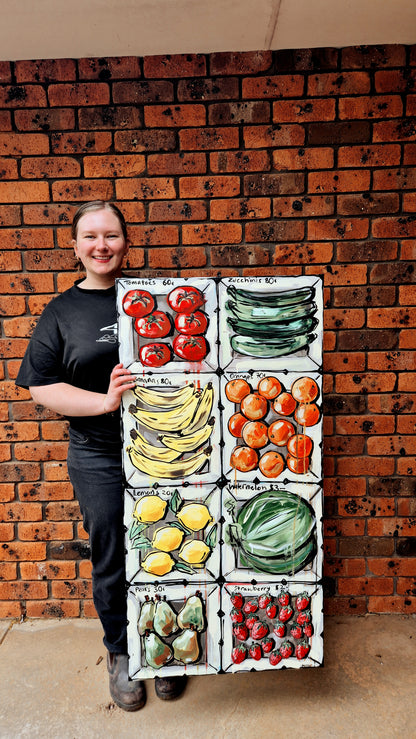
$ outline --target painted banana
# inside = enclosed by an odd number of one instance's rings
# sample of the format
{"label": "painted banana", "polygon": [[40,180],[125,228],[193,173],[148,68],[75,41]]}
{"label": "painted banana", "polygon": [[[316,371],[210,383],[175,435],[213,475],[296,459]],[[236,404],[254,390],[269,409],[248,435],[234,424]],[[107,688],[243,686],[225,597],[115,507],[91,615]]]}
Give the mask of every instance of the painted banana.
{"label": "painted banana", "polygon": [[202,395],[201,391],[195,391],[185,402],[182,406],[166,410],[158,411],[140,409],[133,405],[130,406],[129,411],[138,422],[144,426],[152,430],[173,433],[182,431],[189,426],[200,403]]}
{"label": "painted banana", "polygon": [[188,459],[169,462],[148,459],[142,454],[136,450],[133,446],[129,446],[127,449],[131,462],[137,469],[149,476],[155,478],[180,479],[196,473],[204,466],[208,459],[211,451],[204,449]]}
{"label": "painted banana", "polygon": [[211,382],[209,382],[203,388],[199,403],[194,415],[189,423],[185,428],[187,436],[203,428],[208,422],[211,416],[214,397],[214,390]]}
{"label": "painted banana", "polygon": [[167,447],[171,450],[175,450],[176,452],[181,454],[191,452],[193,451],[205,443],[210,437],[213,431],[214,423],[214,419],[212,419],[212,423],[210,422],[201,428],[192,433],[180,436],[178,435],[163,435],[159,437],[159,440]]}
{"label": "painted banana", "polygon": [[133,430],[134,438],[132,436],[132,445],[134,449],[149,459],[168,462],[172,462],[180,456],[180,451],[164,447],[156,446],[147,441],[139,432]]}
{"label": "painted banana", "polygon": [[165,392],[163,389],[159,390],[137,385],[133,391],[134,394],[141,403],[153,407],[157,407],[165,409],[175,408],[182,405],[191,398],[195,391],[195,387],[193,383],[190,383],[178,389]]}

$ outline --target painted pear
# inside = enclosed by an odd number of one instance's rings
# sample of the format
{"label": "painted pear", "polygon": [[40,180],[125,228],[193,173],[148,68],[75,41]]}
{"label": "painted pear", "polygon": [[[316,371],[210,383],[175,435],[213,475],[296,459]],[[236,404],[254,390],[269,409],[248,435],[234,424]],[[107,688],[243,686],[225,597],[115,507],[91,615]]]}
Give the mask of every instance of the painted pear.
{"label": "painted pear", "polygon": [[138,633],[143,636],[147,630],[153,629],[153,623],[155,607],[154,601],[149,599],[149,596],[145,595],[145,601],[142,606],[140,613],[137,626],[138,628]]}
{"label": "painted pear", "polygon": [[169,636],[178,630],[177,619],[176,613],[172,608],[169,603],[166,602],[165,597],[163,600],[156,596],[156,602],[153,623],[153,627],[159,636],[164,637]]}
{"label": "painted pear", "polygon": [[179,613],[177,619],[178,626],[182,629],[190,628],[193,627],[196,631],[201,632],[205,630],[206,624],[203,604],[200,591],[197,591],[196,593],[188,598],[184,606]]}
{"label": "painted pear", "polygon": [[172,659],[172,651],[169,646],[162,641],[156,633],[152,632],[146,632],[144,638],[145,655],[147,664],[155,669],[158,669],[166,664]]}
{"label": "painted pear", "polygon": [[185,664],[195,663],[199,659],[200,653],[200,649],[197,631],[192,628],[185,629],[180,635],[176,637],[172,643],[173,650],[175,659]]}

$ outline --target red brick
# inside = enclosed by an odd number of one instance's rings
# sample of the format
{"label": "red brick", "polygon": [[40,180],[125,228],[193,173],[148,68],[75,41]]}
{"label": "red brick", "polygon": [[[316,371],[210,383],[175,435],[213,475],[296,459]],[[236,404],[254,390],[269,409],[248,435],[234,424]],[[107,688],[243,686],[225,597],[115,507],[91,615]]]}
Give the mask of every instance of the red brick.
{"label": "red brick", "polygon": [[[373,142],[408,141],[416,140],[416,129],[414,119],[399,119],[401,120],[384,121],[381,123],[375,123],[373,131]],[[404,164],[409,163],[404,160]]]}
{"label": "red brick", "polygon": [[22,258],[20,253],[13,252],[9,251],[5,251],[0,254],[0,272],[13,271],[18,271],[22,269]]}
{"label": "red brick", "polygon": [[[414,168],[397,168],[395,169],[375,170],[373,173],[373,190],[389,190],[416,189],[416,172]],[[383,163],[394,164],[391,162],[385,162]],[[383,161],[380,161],[380,165],[382,165]]]}
{"label": "red brick", "polygon": [[367,498],[365,495],[361,501],[358,497],[338,498],[338,513],[342,516],[362,516],[366,517],[385,516],[395,516],[395,503],[394,499],[386,498]]}
{"label": "red brick", "polygon": [[358,519],[327,519],[324,523],[324,535],[330,537],[330,536],[343,537],[354,537],[363,536],[365,529],[365,521]]}
{"label": "red brick", "polygon": [[335,388],[337,392],[344,393],[353,393],[362,392],[366,393],[385,392],[390,392],[395,389],[396,377],[394,373],[359,373],[351,374],[347,373],[338,375],[335,379]]}
{"label": "red brick", "polygon": [[397,517],[395,518],[386,518],[372,519],[368,521],[368,532],[370,536],[414,536],[415,520],[413,517],[407,518],[401,518]]}
{"label": "red brick", "polygon": [[403,327],[416,326],[416,308],[393,308],[369,308],[367,314],[367,324],[369,328],[399,328]]}
{"label": "red brick", "polygon": [[88,535],[83,526],[81,523],[78,523],[77,526],[77,538],[81,540],[88,540]]}
{"label": "red brick", "polygon": [[414,260],[416,257],[416,241],[403,241],[402,243],[400,256],[402,260]]}
{"label": "red brick", "polygon": [[49,521],[78,521],[82,519],[78,502],[74,500],[70,501],[51,502],[46,505],[45,512],[45,518]]}
{"label": "red brick", "polygon": [[179,105],[148,105],[144,107],[144,119],[146,127],[153,128],[173,127],[204,126],[206,122],[206,113],[204,105],[194,104],[183,104]]}
{"label": "red brick", "polygon": [[116,131],[114,135],[115,151],[133,151],[137,152],[148,151],[173,151],[176,147],[176,136],[174,131],[166,130],[131,130],[127,131]]}
{"label": "red brick", "polygon": [[416,216],[408,216],[406,217],[388,217],[375,219],[372,224],[372,231],[375,238],[408,237],[416,236]]}
{"label": "red brick", "polygon": [[242,97],[251,99],[278,98],[298,97],[303,94],[304,84],[304,79],[302,75],[271,75],[267,76],[245,78],[242,81]]}
{"label": "red brick", "polygon": [[28,304],[29,313],[33,315],[40,315],[43,311],[47,304],[53,299],[54,295],[39,295],[29,296],[27,300]]}
{"label": "red brick", "polygon": [[39,439],[39,426],[37,422],[13,422],[2,424],[0,424],[0,441],[12,442],[17,441],[31,441]]}
{"label": "red brick", "polygon": [[337,219],[313,220],[308,221],[308,239],[317,240],[330,239],[330,240],[342,238],[349,239],[362,239],[368,237],[369,223],[367,218],[355,219],[341,219]]}
{"label": "red brick", "polygon": [[[365,354],[360,352],[337,352],[333,354],[324,354],[324,372],[333,372],[337,373],[345,371],[363,372],[365,369]],[[350,417],[341,417],[335,420],[342,422]],[[345,429],[345,431],[340,431],[337,433],[353,433]]]}
{"label": "red brick", "polygon": [[185,247],[187,248],[179,247],[172,249],[157,249],[150,250],[148,259],[149,261],[149,268],[154,269],[181,269],[191,267],[204,267],[207,261],[205,251],[202,247]]}
{"label": "red brick", "polygon": [[328,168],[332,168],[334,164],[334,154],[333,149],[327,148],[316,148],[306,149],[281,149],[273,151],[273,165],[276,170],[316,169]]}
{"label": "red brick", "polygon": [[[400,164],[401,150],[400,145],[393,144],[389,145],[384,145],[348,146],[339,148],[338,155],[338,166],[343,167],[359,167],[392,166]],[[395,189],[391,184],[390,187],[381,189]]]}
{"label": "red brick", "polygon": [[81,130],[89,130],[94,129],[103,130],[111,130],[136,129],[141,127],[142,123],[142,110],[140,106],[114,106],[105,105],[101,106],[95,106],[80,108],[78,112],[79,126]]}
{"label": "red brick", "polygon": [[[49,154],[49,144],[48,137],[44,134],[32,134],[0,133],[0,155],[9,156],[34,155]],[[18,197],[16,200],[20,200]]]}
{"label": "red brick", "polygon": [[49,199],[49,185],[45,182],[0,182],[0,201],[3,203],[26,202],[47,202]]}
{"label": "red brick", "polygon": [[158,201],[153,203],[149,203],[149,213],[148,218],[150,222],[181,221],[198,221],[205,220],[207,215],[207,209],[205,203],[201,201],[195,201],[185,202],[181,199],[176,201]]}
{"label": "red brick", "polygon": [[401,305],[416,305],[416,285],[404,285],[399,287],[399,301]]}
{"label": "red brick", "polygon": [[[212,266],[232,266],[237,267],[243,265],[264,265],[269,263],[269,256],[267,251],[260,246],[254,245],[250,246],[236,245],[228,246],[213,246],[211,250],[211,262]],[[271,274],[268,270],[266,274]]]}
{"label": "red brick", "polygon": [[405,64],[406,56],[406,51],[404,45],[388,44],[382,45],[369,45],[353,46],[342,49],[341,64],[343,68],[349,68],[356,69],[362,68],[377,69],[387,67],[399,67]]}
{"label": "red brick", "polygon": [[[409,116],[415,116],[416,112],[416,95],[408,95],[406,99],[406,115]],[[408,128],[410,128],[414,133],[414,121],[409,124]]]}
{"label": "red brick", "polygon": [[60,250],[49,250],[39,253],[33,252],[25,254],[25,268],[30,271],[58,271],[74,269],[76,260],[72,251]]}
{"label": "red brick", "polygon": [[369,190],[370,184],[370,170],[352,170],[350,171],[316,172],[312,172],[308,174],[308,193],[319,192],[326,192],[330,193],[341,192],[353,192]]}
{"label": "red brick", "polygon": [[129,179],[123,180],[121,179],[116,181],[116,194],[117,198],[122,200],[139,199],[146,200],[175,198],[176,194],[175,190],[175,186],[173,178],[143,178],[137,179]]}
{"label": "red brick", "polygon": [[416,409],[416,395],[402,395],[398,392],[393,394],[387,394],[382,396],[378,395],[370,395],[368,398],[368,408],[370,412],[379,413],[413,413]]}
{"label": "red brick", "polygon": [[127,56],[125,57],[91,58],[84,58],[78,60],[79,77],[81,80],[98,79],[103,81],[113,79],[117,79],[136,78],[140,77],[140,70],[139,59],[134,56]]}
{"label": "red brick", "polygon": [[368,439],[367,446],[368,452],[370,455],[375,454],[379,454],[408,456],[416,454],[416,436],[395,436],[373,436]]}
{"label": "red brick", "polygon": [[296,197],[276,198],[273,201],[273,215],[278,218],[299,217],[300,212],[305,217],[324,215],[332,215],[334,212],[334,197],[328,195],[324,196],[309,196]]}
{"label": "red brick", "polygon": [[166,54],[168,55],[150,56],[145,56],[143,60],[143,65],[144,77],[149,78],[165,78],[203,76],[206,74],[206,67],[205,56],[201,54]]}
{"label": "red brick", "polygon": [[207,170],[207,164],[206,155],[202,153],[189,154],[183,153],[178,154],[174,153],[170,154],[161,154],[149,155],[147,159],[147,169],[149,175],[156,175],[195,174],[204,174]]}
{"label": "red brick", "polygon": [[218,199],[211,201],[210,208],[210,216],[212,220],[241,220],[261,218],[270,218],[271,214],[271,204],[269,198],[245,198],[241,199],[233,198],[232,200],[224,199]]}
{"label": "red brick", "polygon": [[165,81],[154,81],[152,82],[144,81],[115,82],[112,87],[114,103],[120,104],[131,103],[139,104],[160,102],[167,103],[173,101],[174,96],[173,83]]}
{"label": "red brick", "polygon": [[42,506],[37,503],[26,503],[12,502],[0,506],[0,521],[14,523],[20,521],[29,521],[36,522],[42,520]]}
{"label": "red brick", "polygon": [[39,442],[37,443],[21,443],[15,444],[15,456],[17,460],[34,461],[42,461],[52,459],[59,460],[66,459],[67,453],[67,444],[63,443],[57,444],[59,443],[54,444],[52,449],[50,444],[45,442]]}
{"label": "red brick", "polygon": [[[11,523],[0,523],[0,542],[9,542],[14,540],[15,536],[14,529],[14,525]],[[0,547],[4,549],[4,546]]]}
{"label": "red brick", "polygon": [[359,496],[364,496],[366,492],[366,482],[365,478],[356,478],[352,481],[347,478],[326,478],[324,481],[324,492],[325,496],[337,497],[340,495]]}
{"label": "red brick", "polygon": [[14,563],[0,563],[0,580],[4,581],[5,580],[15,580],[17,577],[17,565]]}
{"label": "red brick", "polygon": [[[44,470],[45,480],[68,480],[68,473],[66,464],[62,462],[56,461],[49,462],[45,462],[43,466]],[[69,483],[65,483],[69,492],[71,492],[71,497],[73,497],[72,489],[69,485]],[[53,486],[52,491],[53,493],[54,488]]]}
{"label": "red brick", "polygon": [[[362,284],[366,284],[367,280],[367,269],[366,265],[357,264],[355,265],[343,265],[331,266],[330,270],[323,272],[324,282],[325,286],[339,285]],[[307,274],[316,274],[316,271],[312,267],[310,268],[306,267],[305,272]]]}
{"label": "red brick", "polygon": [[208,119],[210,124],[215,126],[220,125],[232,124],[236,125],[241,124],[270,123],[270,102],[259,101],[257,102],[234,102],[214,103],[209,105],[208,114]]}
{"label": "red brick", "polygon": [[240,194],[240,180],[238,176],[215,176],[197,177],[193,176],[180,178],[179,183],[179,194],[180,198],[197,198],[228,197],[233,197]]}
{"label": "red brick", "polygon": [[335,120],[336,114],[335,101],[329,98],[317,99],[311,100],[304,100],[306,99],[277,101],[273,103],[273,122],[278,124],[288,122],[306,122]]}
{"label": "red brick", "polygon": [[403,165],[412,165],[416,164],[416,144],[409,144],[404,146]]}
{"label": "red brick", "polygon": [[182,239],[184,244],[227,244],[240,243],[242,239],[242,226],[236,223],[212,224],[184,224],[182,227]]}
{"label": "red brick", "polygon": [[399,342],[399,348],[405,349],[408,348],[412,349],[416,349],[416,329],[403,330],[403,328],[400,333]]}
{"label": "red brick", "polygon": [[45,560],[46,558],[46,544],[42,542],[28,542],[16,541],[9,544],[2,545],[2,559],[5,561],[23,561],[30,560],[28,561]]}
{"label": "red brick", "polygon": [[373,266],[370,271],[370,283],[381,284],[394,283],[399,285],[403,283],[413,283],[414,279],[414,266],[412,262],[400,261],[402,262],[379,264]]}
{"label": "red brick", "polygon": [[245,227],[245,235],[248,242],[289,241],[296,241],[303,238],[304,234],[304,224],[302,221],[288,220],[278,220],[274,221],[266,221],[259,223],[247,223]]}
{"label": "red brick", "polygon": [[362,94],[370,92],[370,76],[368,72],[344,72],[338,73],[335,72],[331,73],[319,74],[309,76],[307,94],[312,96],[329,95],[339,96],[337,95]]}
{"label": "red brick", "polygon": [[75,127],[75,114],[73,110],[68,108],[58,108],[53,110],[40,108],[41,109],[21,110],[16,110],[14,116],[17,129],[23,131],[40,131],[47,132],[51,130],[73,130]]}
{"label": "red brick", "polygon": [[244,176],[244,194],[250,196],[256,195],[261,196],[285,195],[303,193],[305,179],[303,174],[299,173],[281,173],[277,174],[257,174]]}
{"label": "red brick", "polygon": [[7,86],[5,85],[0,87],[0,107],[9,109],[20,108],[47,107],[47,102],[46,95],[44,89],[38,85],[15,85]]}
{"label": "red brick", "polygon": [[80,164],[75,159],[67,157],[55,158],[49,156],[44,158],[27,158],[22,160],[21,165],[21,176],[25,178],[47,178],[72,177],[76,177],[80,176],[81,172]]}
{"label": "red brick", "polygon": [[88,156],[84,158],[84,174],[86,178],[127,177],[136,177],[142,173],[145,169],[145,157],[142,155],[106,155],[104,156]]}
{"label": "red brick", "polygon": [[386,96],[378,95],[373,95],[366,97],[340,98],[338,102],[339,108],[339,117],[341,120],[346,119],[366,119],[389,118],[402,116],[403,108],[401,97],[397,95]]}
{"label": "red brick", "polygon": [[9,111],[1,111],[0,109],[0,131],[12,131],[11,114]]}
{"label": "red brick", "polygon": [[144,225],[142,226],[131,226],[129,229],[129,233],[132,244],[137,245],[153,246],[162,245],[174,245],[179,243],[179,236],[178,227],[173,225]]}
{"label": "red brick", "polygon": [[0,83],[2,84],[11,83],[12,80],[11,63],[7,61],[0,61]]}
{"label": "red brick", "polygon": [[332,455],[337,457],[341,454],[359,456],[363,454],[365,442],[364,438],[357,436],[350,437],[345,435],[339,437],[331,435],[331,437],[326,437],[324,440],[324,455],[327,456]]}
{"label": "red brick", "polygon": [[69,59],[49,59],[47,60],[39,60],[35,61],[23,60],[15,62],[15,68],[16,80],[18,83],[35,81],[47,83],[53,81],[66,81],[75,80],[76,70],[75,60]]}
{"label": "red brick", "polygon": [[0,205],[0,226],[13,226],[20,225],[21,221],[20,211],[20,207],[16,205]]}
{"label": "red brick", "polygon": [[[19,496],[21,500],[26,501],[73,500],[74,495],[73,490],[69,482],[63,482],[55,475],[53,483],[44,481],[40,482],[36,481],[32,483],[24,482],[20,483],[19,488]],[[49,468],[45,466],[45,473]],[[67,477],[67,473],[65,469],[65,477]]]}
{"label": "red brick", "polygon": [[14,487],[15,487],[13,483],[5,483],[0,485],[0,501],[5,502],[9,502],[15,499],[15,494]]}
{"label": "red brick", "polygon": [[364,575],[366,570],[365,565],[365,561],[361,559],[341,559],[329,557],[327,553],[324,563],[324,573],[326,576],[339,577],[343,576],[348,578],[353,577],[358,577]]}
{"label": "red brick", "polygon": [[343,306],[362,307],[367,307],[371,305],[394,305],[396,298],[394,286],[383,286],[379,288],[371,287],[361,287],[357,286],[355,287],[335,288],[333,295],[333,307]]}
{"label": "red brick", "polygon": [[80,562],[79,561],[78,569],[79,573],[79,577],[82,579],[91,579],[92,577],[92,565],[91,561],[85,560]]}
{"label": "red brick", "polygon": [[23,273],[21,274],[0,275],[0,292],[5,293],[23,293],[54,292],[53,275],[49,274],[36,275]]}
{"label": "red brick", "polygon": [[243,128],[244,142],[247,149],[254,148],[278,147],[289,146],[302,146],[305,142],[305,130],[303,126],[295,124],[289,125],[274,124],[270,126],[263,125],[255,126],[247,126]]}
{"label": "red brick", "polygon": [[337,197],[337,211],[339,215],[381,214],[392,213],[398,212],[400,206],[398,193],[378,194],[370,195],[366,192],[364,195],[360,194],[355,195],[341,195]]}
{"label": "red brick", "polygon": [[[416,474],[416,457],[415,456],[409,457],[404,458],[400,457],[397,460],[397,474],[401,476],[409,475],[410,477],[414,478]],[[413,388],[414,384],[415,377],[413,377]]]}
{"label": "red brick", "polygon": [[227,100],[239,99],[239,81],[237,77],[229,77],[227,78],[216,77],[204,79],[200,78],[192,79],[181,79],[178,83],[177,95],[180,102],[185,101],[205,101],[226,99]]}
{"label": "red brick", "polygon": [[86,618],[98,618],[98,615],[95,608],[93,601],[84,600],[82,603],[82,615]]}
{"label": "red brick", "polygon": [[100,199],[105,200],[110,200],[113,196],[113,187],[111,182],[106,180],[91,180],[83,179],[81,180],[63,180],[52,183],[52,197],[54,201],[65,201],[72,200],[84,202],[90,200]]}
{"label": "red brick", "polygon": [[210,168],[214,173],[225,172],[235,172],[266,171],[270,170],[270,160],[268,152],[264,151],[250,151],[229,152],[217,152],[210,154]]}
{"label": "red brick", "polygon": [[18,179],[17,164],[18,163],[14,160],[1,157],[0,160],[0,178],[4,180],[7,179]]}
{"label": "red brick", "polygon": [[80,608],[78,602],[72,601],[53,600],[48,602],[40,601],[32,601],[26,604],[26,616],[29,618],[75,618],[79,617]]}
{"label": "red brick", "polygon": [[211,54],[209,58],[210,64],[210,73],[219,75],[244,74],[254,74],[268,70],[272,62],[272,51],[250,51],[248,52],[218,52]]}
{"label": "red brick", "polygon": [[368,354],[368,369],[374,369],[382,371],[391,371],[416,370],[416,353],[409,351],[390,351],[388,352],[372,352]]}
{"label": "red brick", "polygon": [[38,562],[34,563],[28,562],[22,562],[20,565],[20,572],[22,580],[44,580],[67,579],[74,579],[76,576],[76,566],[75,562],[47,561],[49,562]]}
{"label": "red brick", "polygon": [[25,228],[21,229],[2,229],[2,248],[9,250],[15,249],[24,250],[30,250],[47,249],[53,247],[53,234],[50,229],[32,229]]}
{"label": "red brick", "polygon": [[413,192],[409,193],[404,192],[402,200],[403,206],[403,212],[407,212],[416,213],[416,193]]}
{"label": "red brick", "polygon": [[412,557],[404,559],[378,558],[368,558],[367,562],[370,573],[371,573],[377,576],[411,576],[415,574],[416,558]]}
{"label": "red brick", "polygon": [[330,616],[354,615],[355,617],[365,615],[367,611],[367,599],[364,597],[359,598],[355,597],[344,597],[346,598],[337,597],[330,599],[324,599],[324,614]]}
{"label": "red brick", "polygon": [[180,148],[182,151],[187,150],[212,150],[210,149],[221,150],[239,147],[239,136],[237,128],[225,127],[202,128],[195,129],[182,129],[179,133]]}
{"label": "red brick", "polygon": [[109,86],[105,83],[94,83],[76,82],[72,84],[51,84],[48,88],[48,93],[49,103],[51,107],[66,106],[90,106],[105,105],[110,102]]}
{"label": "red brick", "polygon": [[38,600],[47,598],[48,592],[48,586],[46,582],[0,582],[0,598],[7,600],[8,599],[12,600],[17,599],[31,599]]}
{"label": "red brick", "polygon": [[134,201],[132,202],[124,202],[118,204],[125,217],[127,223],[131,223],[146,222],[146,212],[144,203],[139,203]]}
{"label": "red brick", "polygon": [[338,578],[338,592],[342,595],[391,595],[393,592],[393,578],[372,578]]}
{"label": "red brick", "polygon": [[395,462],[393,458],[379,457],[364,457],[360,458],[348,457],[340,457],[337,461],[337,471],[339,475],[351,477],[356,475],[360,476],[364,475],[383,476],[393,475]]}
{"label": "red brick", "polygon": [[68,522],[55,523],[55,522],[41,522],[37,523],[22,523],[18,524],[19,537],[21,541],[39,541],[62,540],[68,540],[73,538],[73,530],[72,523]]}
{"label": "red brick", "polygon": [[272,264],[300,264],[323,263],[331,262],[333,251],[333,246],[329,243],[319,243],[315,244],[308,242],[298,244],[282,244],[276,245],[274,251],[272,259]]}
{"label": "red brick", "polygon": [[92,598],[92,586],[90,581],[75,580],[77,581],[56,581],[52,583],[52,596],[55,598],[61,598],[65,599],[67,598],[74,599]]}
{"label": "red brick", "polygon": [[84,133],[72,132],[67,134],[63,133],[52,134],[51,139],[51,146],[52,152],[56,154],[91,153],[99,153],[108,151],[111,147],[112,143],[112,138],[111,133],[103,132],[90,132]]}
{"label": "red brick", "polygon": [[[415,499],[405,499],[397,499],[397,512],[398,516],[414,516],[416,513],[416,503]],[[415,428],[415,423],[413,423],[413,428],[410,430],[414,432]],[[410,573],[409,571],[407,574],[412,574],[416,571],[414,570]]]}

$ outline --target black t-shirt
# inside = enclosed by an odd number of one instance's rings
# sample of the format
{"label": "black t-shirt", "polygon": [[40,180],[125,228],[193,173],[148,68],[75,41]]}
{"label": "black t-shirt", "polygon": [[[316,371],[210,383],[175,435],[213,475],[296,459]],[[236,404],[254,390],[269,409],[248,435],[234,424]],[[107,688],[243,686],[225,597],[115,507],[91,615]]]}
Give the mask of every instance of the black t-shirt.
{"label": "black t-shirt", "polygon": [[[118,347],[115,287],[102,290],[83,289],[77,284],[51,301],[44,310],[33,333],[25,354],[15,383],[23,387],[47,385],[62,382],[87,390],[103,393],[107,392],[112,369],[119,362]],[[116,442],[120,441],[120,420],[119,413],[96,416],[69,417],[71,427],[84,433],[94,440]]]}

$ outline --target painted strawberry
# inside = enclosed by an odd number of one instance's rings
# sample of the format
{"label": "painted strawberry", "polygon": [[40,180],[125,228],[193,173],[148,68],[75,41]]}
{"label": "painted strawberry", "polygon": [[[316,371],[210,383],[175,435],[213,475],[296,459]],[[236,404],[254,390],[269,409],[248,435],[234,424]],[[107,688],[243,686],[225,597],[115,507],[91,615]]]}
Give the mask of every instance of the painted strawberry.
{"label": "painted strawberry", "polygon": [[282,606],[279,610],[278,617],[280,621],[285,622],[289,621],[292,616],[294,611],[290,605],[284,605],[286,606]]}
{"label": "painted strawberry", "polygon": [[296,620],[297,623],[302,626],[307,623],[311,623],[312,619],[311,617],[311,613],[309,610],[305,610],[298,613]]}
{"label": "painted strawberry", "polygon": [[233,633],[236,638],[240,641],[246,641],[249,635],[249,633],[248,629],[245,624],[238,624],[233,627]]}
{"label": "painted strawberry", "polygon": [[257,598],[252,598],[250,599],[244,603],[243,607],[243,611],[246,615],[247,614],[253,613],[257,611],[259,607]]}
{"label": "painted strawberry", "polygon": [[302,611],[306,609],[310,604],[310,597],[307,592],[303,592],[298,595],[296,599],[296,608],[298,611]]}
{"label": "painted strawberry", "polygon": [[253,615],[250,615],[246,618],[245,623],[250,632],[257,621],[258,620],[257,616],[252,614]]}
{"label": "painted strawberry", "polygon": [[269,662],[272,666],[276,666],[282,659],[282,655],[280,654],[279,650],[273,650],[269,655]]}
{"label": "painted strawberry", "polygon": [[249,651],[249,655],[255,660],[260,660],[262,656],[262,652],[261,647],[259,643],[254,643],[250,645]]}
{"label": "painted strawberry", "polygon": [[240,609],[242,608],[244,601],[242,594],[236,591],[231,594],[231,601],[234,607]]}
{"label": "painted strawberry", "polygon": [[282,643],[279,648],[279,651],[281,655],[284,659],[288,658],[292,656],[294,650],[293,645],[290,641],[287,640],[283,642]]}
{"label": "painted strawberry", "polygon": [[286,632],[286,626],[283,622],[279,621],[274,625],[273,631],[278,638],[282,638],[285,636]]}
{"label": "painted strawberry", "polygon": [[243,613],[240,609],[234,608],[231,611],[230,615],[232,623],[243,623],[244,621],[244,615]]}
{"label": "painted strawberry", "polygon": [[298,660],[305,659],[308,654],[310,650],[310,647],[307,641],[303,641],[296,645],[295,650],[295,654]]}
{"label": "painted strawberry", "polygon": [[239,664],[240,663],[246,658],[247,654],[247,649],[245,646],[241,644],[233,648],[231,655],[232,662],[235,664]]}
{"label": "painted strawberry", "polygon": [[274,639],[270,636],[267,636],[262,639],[261,644],[262,650],[264,655],[270,653],[273,649],[275,647],[275,643]]}
{"label": "painted strawberry", "polygon": [[258,620],[253,626],[251,631],[251,635],[253,639],[258,640],[256,639],[261,639],[269,633],[269,629],[268,625],[264,622]]}
{"label": "painted strawberry", "polygon": [[258,605],[260,609],[264,609],[270,604],[272,600],[272,595],[271,597],[269,590],[265,593],[260,595],[258,599]]}
{"label": "painted strawberry", "polygon": [[303,630],[301,626],[297,624],[296,624],[291,627],[290,632],[293,638],[297,639],[301,639],[303,635]]}
{"label": "painted strawberry", "polygon": [[303,633],[305,637],[311,637],[313,634],[313,625],[310,623],[305,623],[303,626]]}
{"label": "painted strawberry", "polygon": [[276,617],[277,613],[277,606],[273,603],[269,603],[266,608],[266,614],[269,619],[273,619]]}
{"label": "painted strawberry", "polygon": [[290,594],[288,590],[286,590],[282,589],[279,594],[278,597],[278,603],[282,606],[288,606],[290,602]]}

